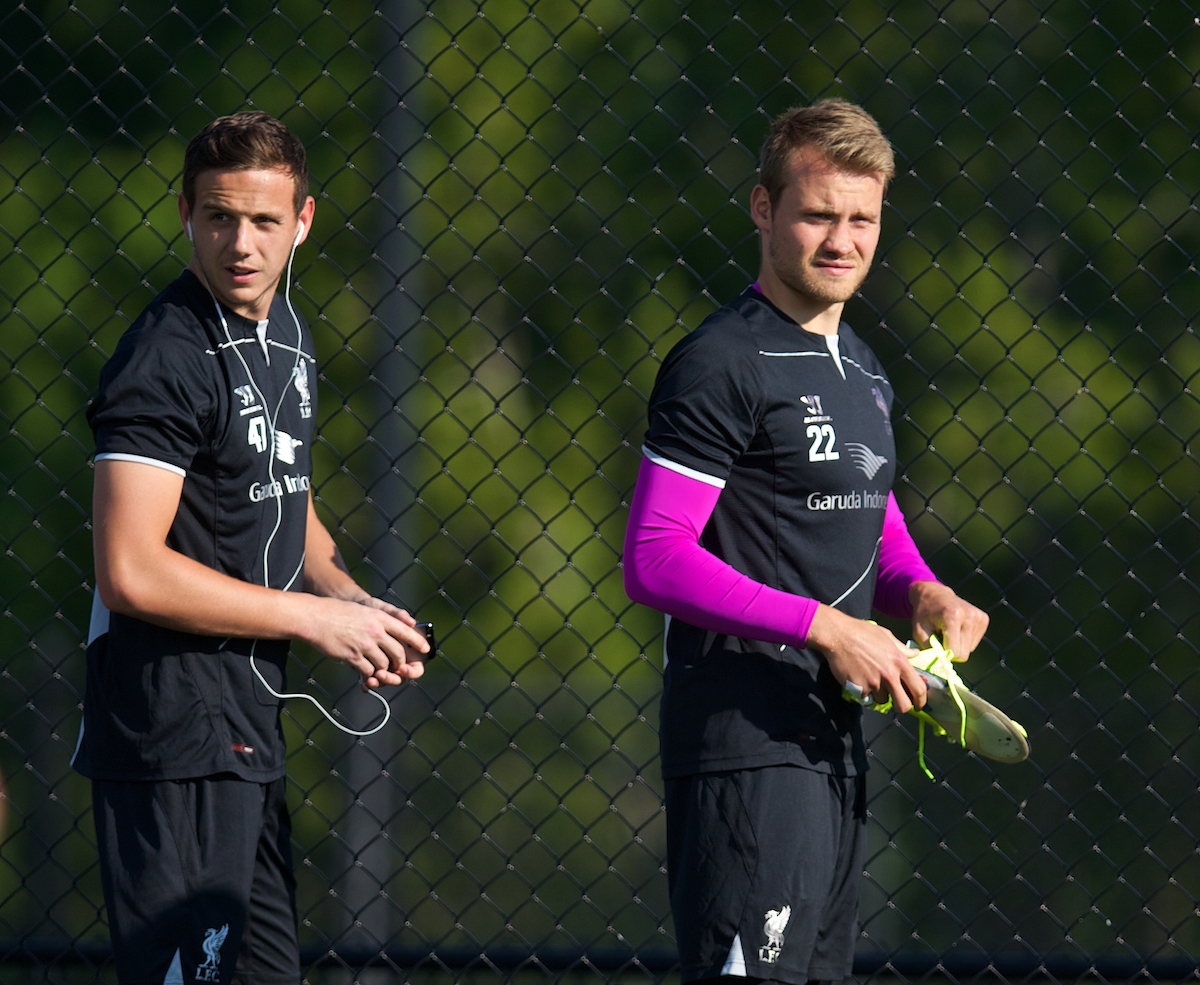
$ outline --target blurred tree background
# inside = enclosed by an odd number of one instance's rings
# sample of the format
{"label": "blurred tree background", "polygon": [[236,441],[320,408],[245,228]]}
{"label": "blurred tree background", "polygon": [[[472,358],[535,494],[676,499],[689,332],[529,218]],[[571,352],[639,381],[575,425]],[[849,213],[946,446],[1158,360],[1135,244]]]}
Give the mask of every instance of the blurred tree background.
{"label": "blurred tree background", "polygon": [[[993,616],[989,636],[965,677],[1031,729],[1031,761],[1000,769],[944,745],[931,751],[937,784],[918,773],[909,725],[873,718],[872,822],[860,963],[1122,962],[1138,969],[1200,952],[1196,634],[1197,346],[1200,25],[1183,0],[854,0],[793,5],[779,0],[470,0],[156,4],[145,0],[34,0],[0,12],[1,355],[0,755],[10,809],[0,841],[0,953],[11,975],[110,977],[86,783],[72,773],[92,587],[88,397],[121,332],[189,260],[174,204],[184,144],[209,118],[253,105],[281,117],[308,145],[317,210],[314,234],[297,258],[294,298],[314,329],[320,366],[318,503],[357,576],[437,623],[442,651],[420,683],[394,696],[398,725],[352,742],[297,705],[287,708],[302,928],[309,980],[341,980],[363,964],[488,977],[536,952],[541,965],[669,975],[673,941],[666,900],[656,732],[662,619],[626,600],[618,564],[649,389],[669,347],[754,278],[758,249],[745,208],[768,118],[791,105],[834,94],[862,103],[880,120],[899,152],[876,269],[847,317],[878,351],[897,386],[898,497],[934,570]],[[358,723],[371,714],[345,673],[299,652],[292,677]]]}

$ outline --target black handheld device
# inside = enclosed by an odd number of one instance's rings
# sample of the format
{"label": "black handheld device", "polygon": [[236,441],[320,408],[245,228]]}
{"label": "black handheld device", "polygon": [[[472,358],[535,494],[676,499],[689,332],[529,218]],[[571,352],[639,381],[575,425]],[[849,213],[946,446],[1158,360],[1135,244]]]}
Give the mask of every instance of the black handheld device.
{"label": "black handheld device", "polygon": [[423,655],[424,660],[432,659],[436,655],[437,645],[433,622],[425,622],[417,622],[414,627],[419,632],[423,635],[428,643],[430,648],[428,653]]}

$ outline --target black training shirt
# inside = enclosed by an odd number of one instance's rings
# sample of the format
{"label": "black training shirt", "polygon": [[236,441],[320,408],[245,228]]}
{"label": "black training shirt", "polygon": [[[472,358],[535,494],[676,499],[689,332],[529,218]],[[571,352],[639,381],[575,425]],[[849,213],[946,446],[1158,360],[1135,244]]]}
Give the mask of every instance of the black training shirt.
{"label": "black training shirt", "polygon": [[[860,619],[870,616],[886,502],[894,477],[894,444],[890,420],[893,390],[877,358],[844,322],[838,329],[835,355],[825,337],[805,331],[753,287],[714,314],[669,352],[651,395],[645,451],[656,462],[723,489],[699,543],[744,574],[775,589],[816,599]],[[710,633],[676,618],[668,622],[661,732],[664,777],[789,763],[836,774],[853,774],[867,769],[858,705],[846,701],[824,660],[813,651]]]}
{"label": "black training shirt", "polygon": [[[265,321],[257,323],[222,308],[192,272],[186,271],[149,305],[124,335],[101,375],[99,390],[87,413],[96,441],[96,458],[138,461],[178,473],[184,480],[180,504],[166,542],[172,549],[234,578],[283,590],[301,590],[311,464],[315,379],[310,335],[277,294]],[[109,780],[179,779],[228,772],[260,782],[284,775],[285,751],[279,717],[280,702],[254,676],[249,655],[274,690],[282,692],[288,641],[213,638],[176,631],[106,610],[96,593],[89,637],[84,725],[74,765],[88,777]]]}

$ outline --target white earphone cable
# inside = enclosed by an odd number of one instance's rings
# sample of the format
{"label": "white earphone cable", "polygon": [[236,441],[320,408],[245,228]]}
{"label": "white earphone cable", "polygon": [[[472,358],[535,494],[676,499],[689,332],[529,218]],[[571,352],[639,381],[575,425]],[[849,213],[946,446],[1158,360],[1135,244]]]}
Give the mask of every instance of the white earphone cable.
{"label": "white earphone cable", "polygon": [[378,700],[384,708],[384,718],[373,727],[367,730],[355,730],[339,723],[315,697],[306,693],[282,693],[275,691],[262,675],[256,665],[253,651],[257,644],[257,639],[251,646],[250,664],[254,673],[267,691],[276,699],[302,699],[311,702],[331,724],[345,733],[359,737],[369,736],[381,730],[391,718],[391,707],[388,701],[375,690],[368,690],[368,694]]}
{"label": "white earphone cable", "polygon": [[[358,737],[373,735],[384,727],[391,718],[391,706],[383,696],[373,689],[367,692],[384,706],[384,718],[369,730],[356,730],[339,723],[317,699],[306,693],[279,693],[269,684],[256,665],[255,652],[258,640],[253,640],[249,660],[252,671],[267,691],[278,700],[303,699],[313,704],[330,723],[343,732]],[[290,300],[290,283],[293,260],[303,229],[303,223],[294,241],[287,262],[285,285],[285,303],[293,318],[297,334],[295,359],[290,382],[296,379],[302,356],[303,335],[299,320]],[[206,275],[204,285],[212,300],[229,346],[237,357],[265,410],[267,403],[264,394],[239,348],[234,342],[220,304],[208,283]],[[268,467],[268,478],[273,484],[276,447],[276,423],[287,389],[286,384],[273,413],[266,416],[267,425],[270,431],[270,455]],[[269,587],[269,550],[282,523],[282,497],[275,497],[277,509],[276,522],[264,549],[264,583]],[[284,589],[290,588],[302,570],[304,561],[302,556],[301,562]],[[191,229],[189,221],[188,232],[191,240]]]}

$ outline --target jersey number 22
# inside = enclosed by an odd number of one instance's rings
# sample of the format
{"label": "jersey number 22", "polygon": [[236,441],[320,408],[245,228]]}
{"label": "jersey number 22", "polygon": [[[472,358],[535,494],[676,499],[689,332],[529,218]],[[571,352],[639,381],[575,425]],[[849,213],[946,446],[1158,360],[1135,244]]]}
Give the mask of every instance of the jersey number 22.
{"label": "jersey number 22", "polygon": [[[836,438],[834,428],[829,424],[814,425],[807,426],[806,435],[813,441],[809,450],[809,462],[834,461],[840,459],[840,454],[833,449]],[[824,440],[824,448],[822,451],[821,446]]]}

